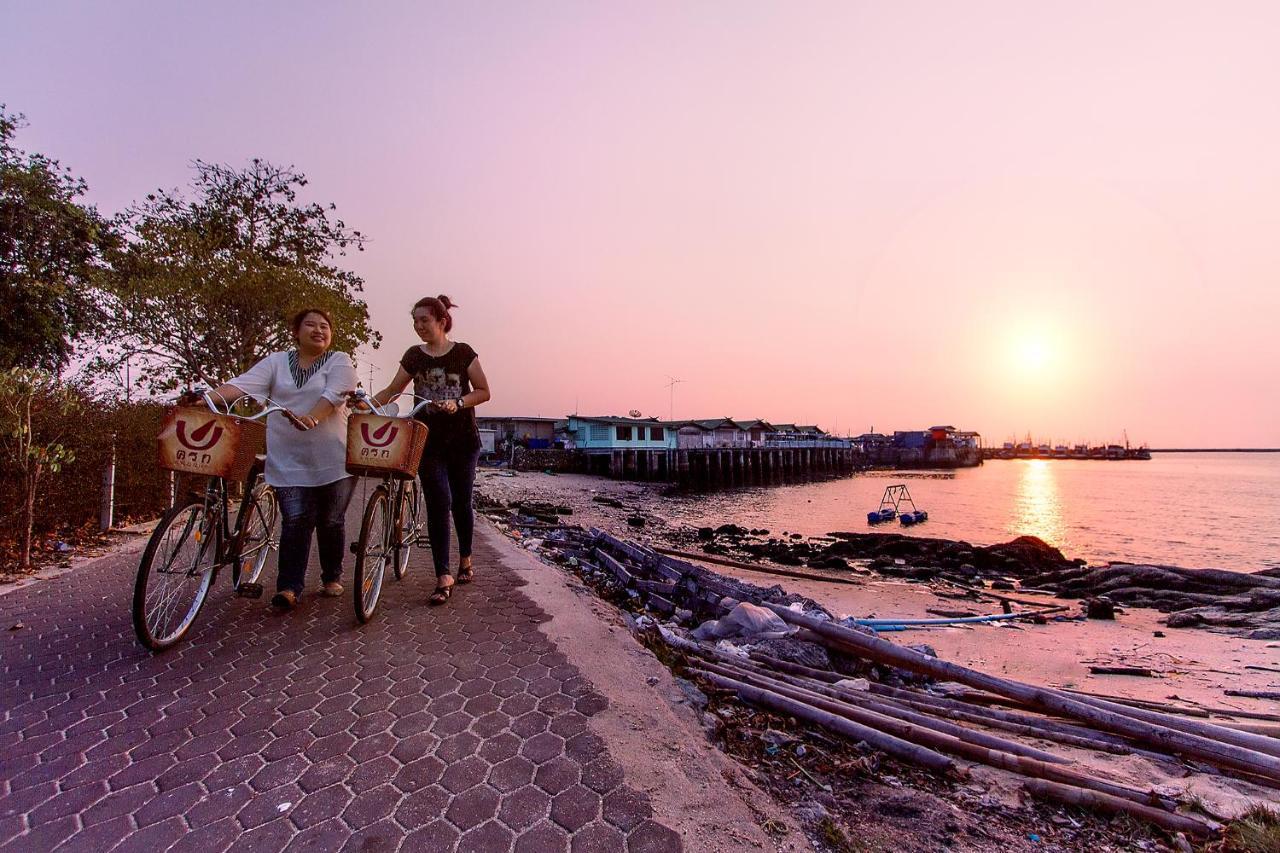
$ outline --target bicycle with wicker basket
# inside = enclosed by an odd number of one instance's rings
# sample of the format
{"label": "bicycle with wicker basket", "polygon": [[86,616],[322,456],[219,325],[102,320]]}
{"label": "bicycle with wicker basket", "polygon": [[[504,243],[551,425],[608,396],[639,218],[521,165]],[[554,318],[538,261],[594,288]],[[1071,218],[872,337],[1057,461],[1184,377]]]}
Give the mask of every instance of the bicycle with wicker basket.
{"label": "bicycle with wicker basket", "polygon": [[351,395],[353,403],[370,411],[353,414],[348,419],[346,470],[353,475],[380,480],[365,503],[359,537],[351,546],[355,556],[353,595],[356,618],[362,624],[372,619],[381,596],[386,570],[390,565],[396,580],[403,579],[409,568],[409,555],[421,536],[423,527],[423,499],[417,478],[418,468],[428,434],[428,426],[412,417],[433,401],[421,399],[410,411],[401,416],[394,401],[379,407],[365,391],[359,389]]}
{"label": "bicycle with wicker basket", "polygon": [[[231,566],[233,587],[238,596],[256,598],[263,594],[258,580],[272,553],[278,551],[280,511],[273,489],[263,480],[261,455],[265,449],[265,421],[272,413],[281,413],[295,422],[294,414],[263,397],[264,411],[247,417],[233,416],[225,405],[221,410],[208,393],[198,391],[206,407],[177,406],[168,413],[157,439],[160,468],[207,477],[202,496],[197,493],[185,504],[179,501],[162,516],[149,540],[139,564],[132,607],[133,624],[140,643],[157,652],[177,644],[194,624],[222,567]],[[231,523],[232,484],[244,483],[235,520]]]}

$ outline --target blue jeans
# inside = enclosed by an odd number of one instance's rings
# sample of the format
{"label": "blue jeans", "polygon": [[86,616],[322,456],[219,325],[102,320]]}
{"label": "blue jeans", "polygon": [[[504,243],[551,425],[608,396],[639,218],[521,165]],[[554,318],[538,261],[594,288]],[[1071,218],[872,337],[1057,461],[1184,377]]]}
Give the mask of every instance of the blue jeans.
{"label": "blue jeans", "polygon": [[281,511],[282,523],[277,591],[291,590],[298,594],[302,594],[313,531],[318,544],[322,583],[340,580],[346,543],[345,530],[346,511],[354,491],[356,477],[347,477],[326,485],[313,487],[275,487]]}
{"label": "blue jeans", "polygon": [[449,519],[451,513],[458,536],[459,557],[471,557],[474,529],[472,495],[479,454],[478,450],[440,456],[423,456],[419,471],[426,503],[428,535],[437,577],[451,574],[449,563],[450,536]]}

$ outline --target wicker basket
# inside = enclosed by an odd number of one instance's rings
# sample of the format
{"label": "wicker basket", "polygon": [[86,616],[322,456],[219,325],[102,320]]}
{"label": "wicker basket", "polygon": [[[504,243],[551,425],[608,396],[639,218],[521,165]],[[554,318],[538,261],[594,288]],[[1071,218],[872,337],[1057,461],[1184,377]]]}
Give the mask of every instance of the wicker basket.
{"label": "wicker basket", "polygon": [[401,417],[390,417],[371,414],[356,414],[348,418],[346,469],[349,473],[360,476],[388,477],[407,480],[416,476],[428,433],[428,427],[420,421]]}
{"label": "wicker basket", "polygon": [[264,452],[266,428],[264,423],[212,412],[206,409],[178,407],[168,413],[157,438],[159,465],[165,469],[238,481],[245,479],[252,468],[258,455]]}

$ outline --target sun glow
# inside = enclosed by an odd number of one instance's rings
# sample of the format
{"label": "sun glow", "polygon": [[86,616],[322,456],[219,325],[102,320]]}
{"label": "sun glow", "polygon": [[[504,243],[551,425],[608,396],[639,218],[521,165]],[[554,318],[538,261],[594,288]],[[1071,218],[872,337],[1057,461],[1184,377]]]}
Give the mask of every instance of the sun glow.
{"label": "sun glow", "polygon": [[1042,378],[1057,368],[1061,359],[1061,337],[1052,326],[1039,322],[1019,323],[1007,344],[1008,357],[1018,373],[1031,377]]}

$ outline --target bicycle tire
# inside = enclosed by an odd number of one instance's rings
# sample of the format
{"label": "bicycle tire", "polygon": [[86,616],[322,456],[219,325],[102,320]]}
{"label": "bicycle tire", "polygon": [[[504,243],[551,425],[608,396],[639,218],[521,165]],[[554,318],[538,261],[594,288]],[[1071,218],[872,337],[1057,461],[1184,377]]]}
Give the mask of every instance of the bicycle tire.
{"label": "bicycle tire", "polygon": [[[190,629],[202,609],[217,573],[215,532],[212,527],[217,517],[210,518],[202,502],[173,507],[164,514],[151,536],[141,559],[135,584],[132,613],[135,632],[142,645],[154,651],[162,651],[178,643]],[[192,599],[183,606],[184,590]],[[173,572],[173,566],[189,566]],[[175,623],[170,617],[179,616]]]}
{"label": "bicycle tire", "polygon": [[242,583],[257,583],[266,565],[279,548],[279,536],[280,514],[278,501],[273,488],[259,477],[252,488],[247,491],[237,517],[236,526],[239,533],[235,550],[235,556],[231,561],[233,586],[238,589]]}
{"label": "bicycle tire", "polygon": [[381,484],[374,491],[367,504],[363,515],[354,568],[353,599],[357,619],[362,625],[371,620],[379,602],[387,565],[392,558],[394,532],[392,528],[391,511],[388,490]]}
{"label": "bicycle tire", "polygon": [[409,571],[409,556],[422,529],[423,500],[416,478],[403,483],[400,502],[400,519],[397,532],[398,536],[397,551],[393,563],[394,575],[397,580],[402,580]]}

